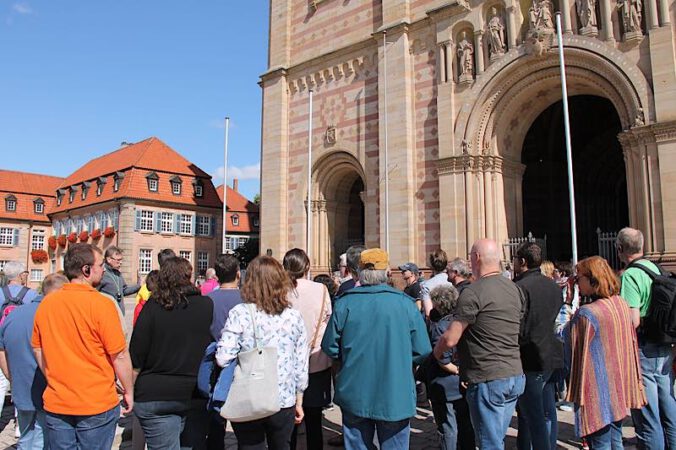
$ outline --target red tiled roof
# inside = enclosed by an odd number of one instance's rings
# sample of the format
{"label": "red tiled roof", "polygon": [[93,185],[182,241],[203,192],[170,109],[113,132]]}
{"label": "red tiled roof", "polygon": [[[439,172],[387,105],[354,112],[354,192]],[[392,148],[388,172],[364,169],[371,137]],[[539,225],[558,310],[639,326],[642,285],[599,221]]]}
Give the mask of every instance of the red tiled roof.
{"label": "red tiled roof", "polygon": [[[63,180],[63,178],[45,175],[14,171],[4,170],[0,170],[0,218],[22,221],[44,222],[48,224],[49,220],[47,214],[49,210],[55,203],[54,197],[56,188]],[[16,198],[16,211],[6,211],[5,198],[11,195]],[[39,214],[35,213],[35,205],[34,201],[39,198],[44,201],[44,214]]]}
{"label": "red tiled roof", "polygon": [[[64,189],[64,195],[60,206],[56,206],[49,212],[60,212],[122,198],[128,198],[158,202],[168,202],[192,206],[221,208],[222,204],[208,174],[193,164],[157,138],[153,137],[137,143],[127,146],[90,161],[65,179],[59,188]],[[146,176],[154,172],[158,177],[158,191],[153,193],[149,190]],[[181,195],[173,195],[170,179],[177,175],[182,180]],[[195,179],[199,180],[203,187],[203,197],[195,197],[192,184]],[[113,193],[114,177],[118,173],[123,174],[118,191]],[[97,197],[97,181],[100,176],[106,178],[101,195]],[[82,182],[90,182],[86,198],[82,200]],[[69,202],[70,186],[77,186],[73,203]]]}
{"label": "red tiled roof", "polygon": [[[226,233],[234,232],[243,233],[258,233],[259,227],[253,226],[253,218],[259,216],[259,206],[247,199],[238,192],[227,186],[227,216]],[[223,199],[223,185],[219,185],[216,189],[222,205]],[[232,216],[236,214],[239,219],[239,223],[236,227],[232,222]]]}

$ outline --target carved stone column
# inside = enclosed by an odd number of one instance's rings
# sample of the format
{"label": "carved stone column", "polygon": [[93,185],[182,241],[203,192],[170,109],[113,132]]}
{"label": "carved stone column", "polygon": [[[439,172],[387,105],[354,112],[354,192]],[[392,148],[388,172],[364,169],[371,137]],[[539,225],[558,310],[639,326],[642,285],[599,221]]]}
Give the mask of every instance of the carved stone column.
{"label": "carved stone column", "polygon": [[601,14],[601,27],[603,31],[603,40],[610,43],[616,42],[615,41],[613,33],[612,12],[612,9],[610,0],[601,0],[600,6]]}
{"label": "carved stone column", "polygon": [[645,0],[645,16],[647,30],[651,30],[659,27],[657,4],[655,0]]}
{"label": "carved stone column", "polygon": [[571,18],[570,9],[571,11],[570,0],[560,0],[560,7],[562,14],[562,18],[563,34],[573,34]]}
{"label": "carved stone column", "polygon": [[507,34],[508,48],[511,49],[516,47],[517,43],[517,38],[518,32],[516,22],[516,14],[518,6],[511,5],[506,8],[507,12]]}
{"label": "carved stone column", "polygon": [[660,26],[664,27],[670,25],[669,0],[658,0],[659,11],[660,19]]}
{"label": "carved stone column", "polygon": [[478,30],[474,32],[475,41],[475,45],[476,71],[477,75],[478,75],[484,72],[484,68],[485,66],[484,62],[483,39],[483,30]]}
{"label": "carved stone column", "polygon": [[454,114],[454,107],[453,86],[455,83],[452,61],[456,59],[453,55],[455,55],[454,45],[451,39],[438,44],[440,54],[446,54],[443,65],[440,59],[440,70],[446,70],[446,77],[440,76],[440,82],[437,93],[437,104],[438,112],[437,116],[438,124],[439,157],[445,157],[452,156],[454,152],[454,127],[450,126],[444,126],[444,124],[449,123],[453,120]]}

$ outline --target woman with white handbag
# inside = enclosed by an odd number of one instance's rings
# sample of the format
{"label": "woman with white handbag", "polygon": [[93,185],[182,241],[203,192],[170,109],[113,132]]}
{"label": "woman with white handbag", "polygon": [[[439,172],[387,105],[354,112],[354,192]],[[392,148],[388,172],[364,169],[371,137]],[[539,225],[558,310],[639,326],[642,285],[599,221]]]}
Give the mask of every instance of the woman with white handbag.
{"label": "woman with white handbag", "polygon": [[299,312],[291,308],[288,297],[292,284],[280,263],[271,257],[259,256],[249,264],[246,277],[241,293],[244,303],[236,306],[232,309],[224,327],[216,355],[217,364],[224,366],[238,358],[234,378],[226,401],[220,414],[231,422],[240,450],[266,449],[275,450],[288,450],[294,425],[303,421],[303,395],[308,383],[308,339],[303,318]]}

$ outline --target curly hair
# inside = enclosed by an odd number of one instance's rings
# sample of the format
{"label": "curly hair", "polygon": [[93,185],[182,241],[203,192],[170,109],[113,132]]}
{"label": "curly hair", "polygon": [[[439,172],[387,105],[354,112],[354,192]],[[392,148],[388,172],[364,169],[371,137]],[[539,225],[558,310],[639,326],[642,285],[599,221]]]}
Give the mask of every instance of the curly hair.
{"label": "curly hair", "polygon": [[272,257],[266,256],[257,256],[248,266],[245,281],[240,292],[241,296],[246,302],[255,304],[257,308],[271,315],[277,315],[282,313],[287,308],[291,306],[288,300],[288,294],[293,287],[291,280],[280,263]]}
{"label": "curly hair", "polygon": [[456,308],[458,300],[459,294],[456,288],[451,285],[440,285],[430,291],[430,296],[434,309],[443,317],[449,315]]}
{"label": "curly hair", "polygon": [[200,291],[191,283],[192,267],[190,262],[183,258],[178,257],[174,257],[166,260],[159,273],[156,285],[157,289],[152,290],[152,299],[158,303],[166,310],[171,310],[180,305],[187,306],[187,296],[199,295]]}
{"label": "curly hair", "polygon": [[620,284],[617,277],[605,259],[599,256],[593,256],[578,262],[576,269],[578,276],[582,275],[588,277],[591,285],[594,290],[593,297],[600,298],[609,298],[620,293]]}

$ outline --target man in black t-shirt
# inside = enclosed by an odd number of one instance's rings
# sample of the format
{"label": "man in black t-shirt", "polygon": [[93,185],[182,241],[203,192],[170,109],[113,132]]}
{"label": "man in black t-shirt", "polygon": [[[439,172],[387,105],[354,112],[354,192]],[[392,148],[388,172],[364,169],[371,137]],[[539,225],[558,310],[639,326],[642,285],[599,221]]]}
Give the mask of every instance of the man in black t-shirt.
{"label": "man in black t-shirt", "polygon": [[[417,305],[420,305],[421,299],[421,288],[419,280],[419,270],[416,264],[410,262],[400,266],[399,269],[402,273],[402,277],[406,284],[404,291],[405,293],[415,300]],[[420,306],[418,306],[419,310]]]}

